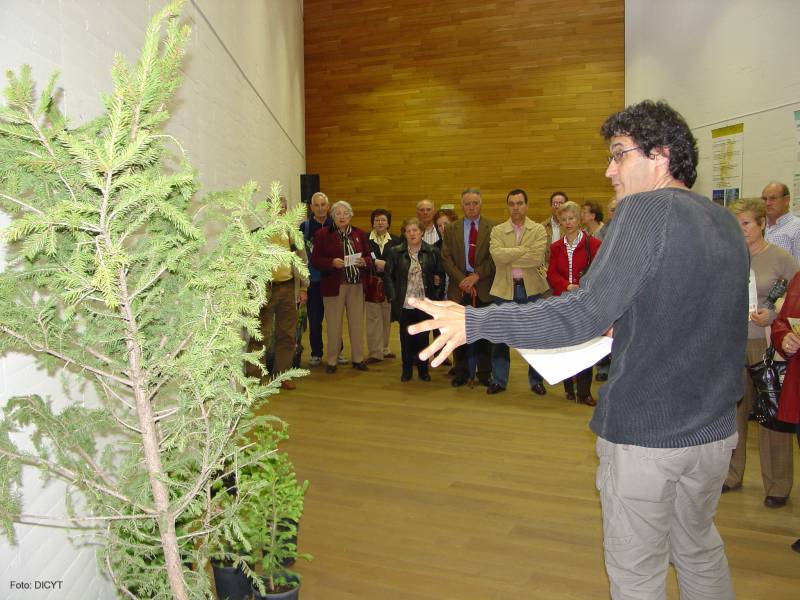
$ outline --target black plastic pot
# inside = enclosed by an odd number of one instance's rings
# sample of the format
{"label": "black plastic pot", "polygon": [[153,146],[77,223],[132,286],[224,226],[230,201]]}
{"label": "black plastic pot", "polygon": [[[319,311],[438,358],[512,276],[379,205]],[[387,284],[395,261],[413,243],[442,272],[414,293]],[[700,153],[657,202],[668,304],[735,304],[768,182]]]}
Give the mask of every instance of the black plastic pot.
{"label": "black plastic pot", "polygon": [[250,581],[238,567],[228,567],[212,563],[215,584],[218,600],[249,600],[252,596],[252,586]]}
{"label": "black plastic pot", "polygon": [[[294,588],[283,592],[277,592],[275,593],[267,592],[266,595],[261,595],[254,587],[252,590],[255,600],[299,600],[300,582],[297,576],[287,572],[285,575],[287,582],[296,584]],[[266,578],[262,577],[262,581]]]}

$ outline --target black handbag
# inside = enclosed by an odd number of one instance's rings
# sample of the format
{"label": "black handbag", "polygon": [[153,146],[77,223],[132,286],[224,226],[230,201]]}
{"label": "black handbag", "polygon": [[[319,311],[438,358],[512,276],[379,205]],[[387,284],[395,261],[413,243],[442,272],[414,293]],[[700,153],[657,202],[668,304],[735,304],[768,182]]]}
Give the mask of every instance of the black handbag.
{"label": "black handbag", "polygon": [[766,349],[763,360],[747,367],[751,379],[755,388],[755,393],[752,413],[756,421],[766,428],[774,431],[791,433],[795,432],[795,425],[777,420],[778,406],[782,384],[786,371],[786,362],[774,360],[775,347],[771,346]]}

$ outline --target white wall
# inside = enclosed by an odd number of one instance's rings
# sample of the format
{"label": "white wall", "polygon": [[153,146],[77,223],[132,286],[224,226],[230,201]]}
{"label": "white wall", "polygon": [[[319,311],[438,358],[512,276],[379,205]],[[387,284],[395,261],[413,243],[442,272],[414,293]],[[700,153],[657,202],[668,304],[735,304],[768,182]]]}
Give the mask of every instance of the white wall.
{"label": "white wall", "polygon": [[626,43],[625,96],[627,105],[646,98],[666,100],[684,116],[697,137],[700,150],[699,176],[693,189],[710,196],[712,186],[711,129],[739,122],[744,122],[742,195],[758,196],[766,183],[773,179],[784,182],[791,188],[794,174],[799,172],[793,113],[800,108],[800,36],[797,29],[800,18],[800,3],[796,0],[626,0]]}
{"label": "white wall", "polygon": [[[299,202],[299,174],[305,172],[302,0],[239,0],[235,2],[196,0],[187,2],[184,19],[194,27],[185,68],[186,80],[171,108],[172,118],[167,129],[181,140],[195,168],[199,169],[203,192],[238,186],[250,179],[257,179],[266,190],[275,178],[284,183],[290,203]],[[99,113],[101,92],[110,91],[110,72],[114,51],[120,51],[130,60],[135,60],[151,15],[165,4],[162,0],[0,0],[0,69],[16,69],[23,63],[31,64],[37,82],[44,83],[54,70],[60,70],[64,109],[74,125]],[[0,540],[0,598],[105,599],[115,595],[97,570],[93,551],[70,542],[60,530],[18,526],[20,544],[14,548]],[[0,403],[17,394],[29,393],[50,394],[57,404],[64,401],[61,383],[38,370],[29,356],[14,354],[0,358]],[[25,475],[25,512],[55,515],[64,514],[63,491],[53,484],[42,488],[34,471]],[[33,588],[37,580],[61,580],[61,588],[52,592],[10,590],[10,580],[29,582]],[[4,248],[0,245],[0,269],[5,265]],[[9,220],[0,212],[0,228]],[[90,393],[86,402],[97,401]]]}

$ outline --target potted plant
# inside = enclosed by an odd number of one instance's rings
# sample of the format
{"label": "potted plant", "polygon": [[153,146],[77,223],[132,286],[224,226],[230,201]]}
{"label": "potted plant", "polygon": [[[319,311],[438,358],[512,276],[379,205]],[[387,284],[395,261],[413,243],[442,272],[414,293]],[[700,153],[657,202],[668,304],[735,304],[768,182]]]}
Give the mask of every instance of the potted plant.
{"label": "potted plant", "polygon": [[[29,66],[11,74],[0,114],[0,208],[12,218],[1,234],[8,247],[7,268],[0,273],[0,352],[32,352],[45,370],[65,369],[95,389],[103,405],[90,409],[79,398],[58,411],[50,399],[32,395],[9,399],[0,417],[0,531],[14,544],[14,522],[80,528],[98,548],[98,556],[121,595],[184,600],[210,594],[211,585],[203,568],[214,539],[241,534],[237,505],[226,506],[210,493],[216,481],[230,469],[243,441],[240,431],[252,423],[251,407],[277,392],[282,380],[306,373],[293,369],[263,385],[243,373],[243,361],[257,365],[261,356],[243,349],[242,330],[259,337],[257,316],[275,267],[292,263],[302,272],[306,268],[293,253],[269,242],[277,233],[286,233],[298,246],[303,242],[297,226],[304,215],[300,206],[280,216],[279,185],[274,183],[268,197],[255,198],[258,187],[253,181],[234,191],[214,194],[196,202],[197,180],[178,140],[163,131],[171,98],[178,85],[190,29],[179,22],[182,2],[171,3],[152,18],[139,59],[133,66],[117,55],[112,71],[113,91],[104,98],[105,111],[95,119],[74,128],[59,110],[55,75],[37,97]],[[31,467],[68,484],[64,516],[25,514],[21,499],[22,469]],[[211,225],[218,234],[210,244],[203,233]]]}
{"label": "potted plant", "polygon": [[279,450],[278,446],[287,436],[285,426],[274,426],[275,420],[271,418],[257,419],[245,438],[250,443],[242,443],[243,450],[233,458],[239,463],[235,470],[238,474],[234,493],[216,494],[235,508],[240,528],[236,535],[215,538],[216,547],[211,553],[216,558],[215,573],[221,576],[239,578],[235,584],[241,591],[243,578],[249,578],[257,598],[293,599],[299,597],[300,577],[286,567],[298,558],[311,558],[297,551],[297,529],[303,508],[303,498],[309,482],[298,483],[293,466],[286,453]]}

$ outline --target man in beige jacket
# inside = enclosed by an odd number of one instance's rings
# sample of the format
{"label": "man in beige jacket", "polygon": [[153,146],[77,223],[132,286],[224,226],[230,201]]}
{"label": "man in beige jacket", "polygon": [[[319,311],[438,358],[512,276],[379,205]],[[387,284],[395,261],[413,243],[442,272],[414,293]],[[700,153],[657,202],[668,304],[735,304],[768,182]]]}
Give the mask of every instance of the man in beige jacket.
{"label": "man in beige jacket", "polygon": [[[513,189],[507,196],[507,206],[510,218],[492,229],[490,235],[490,251],[496,270],[490,293],[495,304],[514,302],[521,304],[536,301],[549,287],[542,273],[546,250],[549,245],[548,235],[544,226],[527,218],[528,197],[523,189]],[[510,353],[508,345],[500,343],[492,347],[492,382],[487,388],[487,394],[495,394],[505,390],[509,376]],[[530,366],[527,373],[532,392],[540,395],[546,394],[541,376]]]}

